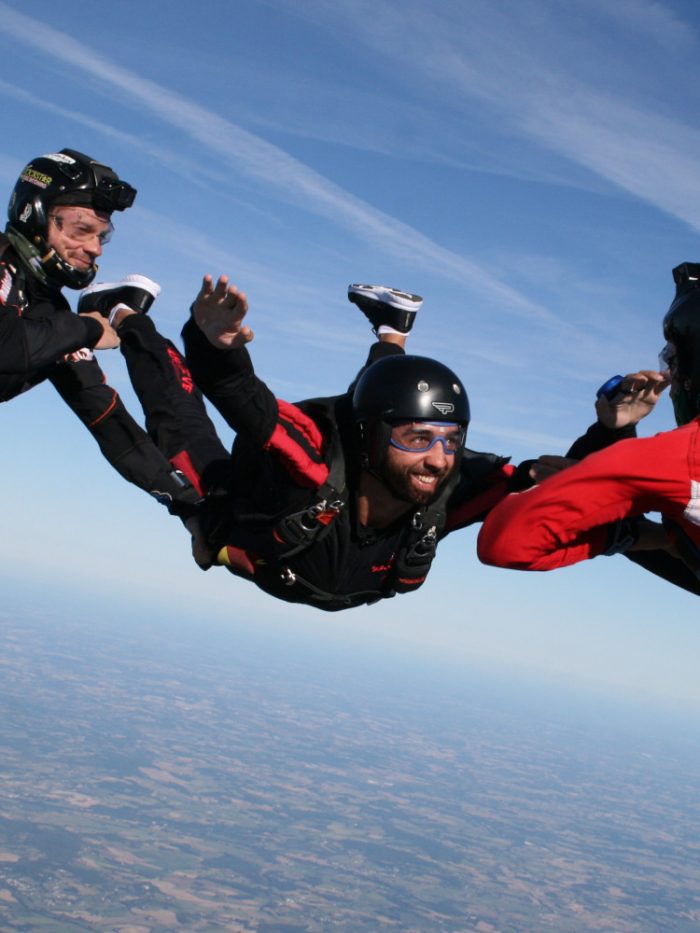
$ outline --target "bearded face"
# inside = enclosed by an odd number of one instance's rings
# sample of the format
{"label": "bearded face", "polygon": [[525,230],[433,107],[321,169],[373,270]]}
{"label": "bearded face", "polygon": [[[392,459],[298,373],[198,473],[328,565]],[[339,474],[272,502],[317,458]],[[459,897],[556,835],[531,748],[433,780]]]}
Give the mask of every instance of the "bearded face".
{"label": "bearded face", "polygon": [[455,453],[462,448],[464,441],[464,430],[457,425],[422,422],[408,422],[394,426],[384,461],[379,471],[379,476],[397,498],[419,505],[425,505],[434,500],[443,485],[454,469],[456,461]]}

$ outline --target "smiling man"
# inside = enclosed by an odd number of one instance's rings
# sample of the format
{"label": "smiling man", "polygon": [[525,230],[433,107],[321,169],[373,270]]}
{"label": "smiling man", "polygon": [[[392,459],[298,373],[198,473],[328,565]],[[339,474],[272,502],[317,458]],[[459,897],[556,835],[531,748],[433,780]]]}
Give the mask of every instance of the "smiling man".
{"label": "smiling man", "polygon": [[505,458],[465,451],[464,442],[470,416],[466,389],[454,373],[436,360],[404,354],[404,344],[423,299],[383,286],[351,285],[349,296],[370,319],[378,338],[355,385],[346,394],[290,404],[277,398],[255,375],[246,346],[253,334],[242,322],[247,311],[247,297],[222,277],[216,285],[207,276],[183,331],[187,363],[195,381],[237,433],[232,455],[233,475],[229,490],[206,501],[201,521],[201,537],[211,549],[213,560],[279,598],[332,610],[345,609],[416,589],[426,580],[438,541],[448,531],[477,519],[488,505],[488,497],[520,486]]}
{"label": "smiling man", "polygon": [[[207,274],[183,330],[184,358],[143,313],[127,307],[115,320],[134,388],[141,401],[152,438],[162,450],[171,432],[184,439],[184,454],[200,470],[205,496],[195,514],[185,522],[192,535],[193,556],[203,570],[219,564],[276,598],[336,612],[416,590],[425,582],[442,538],[482,519],[510,492],[526,489],[544,477],[635,432],[635,425],[653,409],[659,393],[625,393],[621,399],[596,406],[598,419],[572,447],[567,457],[543,457],[514,466],[504,457],[465,448],[470,412],[466,390],[456,374],[438,360],[405,354],[405,344],[422,303],[421,297],[384,286],[351,284],[347,296],[370,320],[377,339],[359,376],[346,393],[291,403],[278,398],[256,375],[247,347],[254,335],[246,324],[247,296],[222,275],[216,284]],[[212,403],[237,435],[229,458],[223,450],[198,392]],[[188,385],[172,379],[173,367],[188,374]],[[667,568],[649,567],[665,577]]]}
{"label": "smiling man", "polygon": [[[532,485],[533,460],[514,468],[505,457],[468,450],[464,445],[470,416],[468,397],[462,382],[448,367],[433,359],[405,354],[404,346],[423,299],[385,286],[350,285],[348,297],[370,320],[377,339],[356,382],[342,395],[290,403],[277,398],[255,374],[247,346],[254,336],[244,322],[248,307],[246,296],[222,276],[216,284],[206,276],[183,331],[187,366],[195,384],[215,406],[236,434],[228,477],[218,489],[210,489],[197,517],[189,522],[195,558],[201,566],[222,565],[277,598],[335,612],[419,589],[429,573],[439,541],[451,532],[480,520],[509,492]],[[168,407],[166,398],[154,405],[166,366],[148,372],[147,364],[132,381],[146,411]],[[633,419],[622,429],[601,424],[579,444],[578,457],[633,432]],[[192,434],[191,457],[198,460],[196,438]]]}
{"label": "smiling man", "polygon": [[406,420],[394,423],[391,433],[383,467],[379,475],[380,481],[399,499],[425,505],[432,500],[454,468],[456,454],[463,446],[466,426],[455,422],[441,423]]}
{"label": "smiling man", "polygon": [[[200,499],[198,493],[171,465],[147,434],[129,415],[115,390],[109,387],[92,351],[117,347],[121,341],[102,311],[89,309],[83,314],[73,314],[61,288],[84,289],[96,277],[97,261],[112,232],[111,214],[129,209],[137,191],[107,166],[74,149],[65,149],[33,159],[22,171],[10,197],[6,234],[0,234],[0,401],[6,401],[48,379],[96,439],[107,460],[125,478],[155,496],[181,515]],[[160,291],[157,285],[139,276],[140,309],[146,310]],[[110,291],[115,306],[126,293],[122,286]]]}

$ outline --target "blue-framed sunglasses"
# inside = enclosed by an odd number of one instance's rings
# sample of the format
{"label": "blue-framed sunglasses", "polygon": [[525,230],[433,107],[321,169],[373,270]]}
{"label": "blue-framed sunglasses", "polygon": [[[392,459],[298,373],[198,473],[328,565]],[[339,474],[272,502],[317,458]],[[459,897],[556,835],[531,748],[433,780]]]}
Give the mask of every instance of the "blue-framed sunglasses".
{"label": "blue-framed sunglasses", "polygon": [[[456,423],[436,422],[407,423],[393,426],[389,442],[390,445],[400,450],[412,453],[425,453],[434,447],[436,443],[441,443],[445,454],[449,456],[453,455],[463,447],[466,434],[465,428]],[[451,434],[432,434],[421,429],[422,424],[428,427],[450,428]]]}

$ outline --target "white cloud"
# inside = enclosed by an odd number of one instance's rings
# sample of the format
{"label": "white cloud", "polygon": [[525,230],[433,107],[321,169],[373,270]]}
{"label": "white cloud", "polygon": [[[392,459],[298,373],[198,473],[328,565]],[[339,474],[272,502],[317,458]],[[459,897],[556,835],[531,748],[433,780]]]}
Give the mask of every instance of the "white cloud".
{"label": "white cloud", "polygon": [[90,75],[92,79],[119,90],[121,99],[169,124],[196,141],[228,165],[287,201],[340,224],[363,239],[372,241],[388,253],[421,265],[454,281],[461,282],[500,304],[507,311],[536,321],[557,325],[556,316],[499,280],[477,264],[441,246],[408,225],[367,204],[275,146],[188,99],[109,61],[104,55],[95,53],[72,37],[35,20],[0,2],[0,30],[10,33],[15,39]]}
{"label": "white cloud", "polygon": [[[443,5],[429,9],[422,3],[398,4],[381,0],[333,5],[309,0],[305,15],[350,36],[347,41],[360,41],[399,67],[408,80],[430,82],[432,92],[451,99],[453,107],[473,114],[475,106],[487,106],[504,127],[560,155],[700,232],[700,167],[695,156],[700,148],[700,133],[691,122],[685,123],[647,104],[649,69],[670,67],[667,48],[682,49],[692,62],[697,58],[694,32],[663,4],[632,0],[612,6],[578,4],[573,22],[571,7],[526,0],[508,10],[492,4]],[[624,89],[617,93],[613,81],[620,73],[619,42],[607,53],[600,33],[606,26],[633,30],[647,42],[624,60],[625,76]],[[684,90],[689,114],[697,109],[693,87]]]}
{"label": "white cloud", "polygon": [[592,0],[591,6],[599,9],[604,16],[615,22],[629,34],[642,36],[665,51],[677,54],[679,50],[690,48],[696,38],[695,31],[685,22],[678,17],[673,9],[663,3],[645,0],[616,0],[615,4],[607,0]]}

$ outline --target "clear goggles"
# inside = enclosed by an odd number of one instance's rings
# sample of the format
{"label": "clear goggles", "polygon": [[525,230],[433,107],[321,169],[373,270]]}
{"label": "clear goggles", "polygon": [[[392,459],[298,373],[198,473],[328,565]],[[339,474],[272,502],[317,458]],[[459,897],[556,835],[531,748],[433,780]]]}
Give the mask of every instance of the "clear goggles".
{"label": "clear goggles", "polygon": [[421,422],[404,422],[393,425],[390,437],[389,444],[397,449],[412,453],[424,453],[430,450],[438,443],[442,445],[445,455],[453,455],[464,446],[466,431],[464,427],[456,423],[434,422]]}
{"label": "clear goggles", "polygon": [[102,223],[100,229],[95,229],[93,218],[85,219],[78,207],[75,215],[51,213],[49,218],[64,235],[77,243],[84,243],[96,237],[102,247],[110,241],[114,228],[110,220],[106,224]]}

